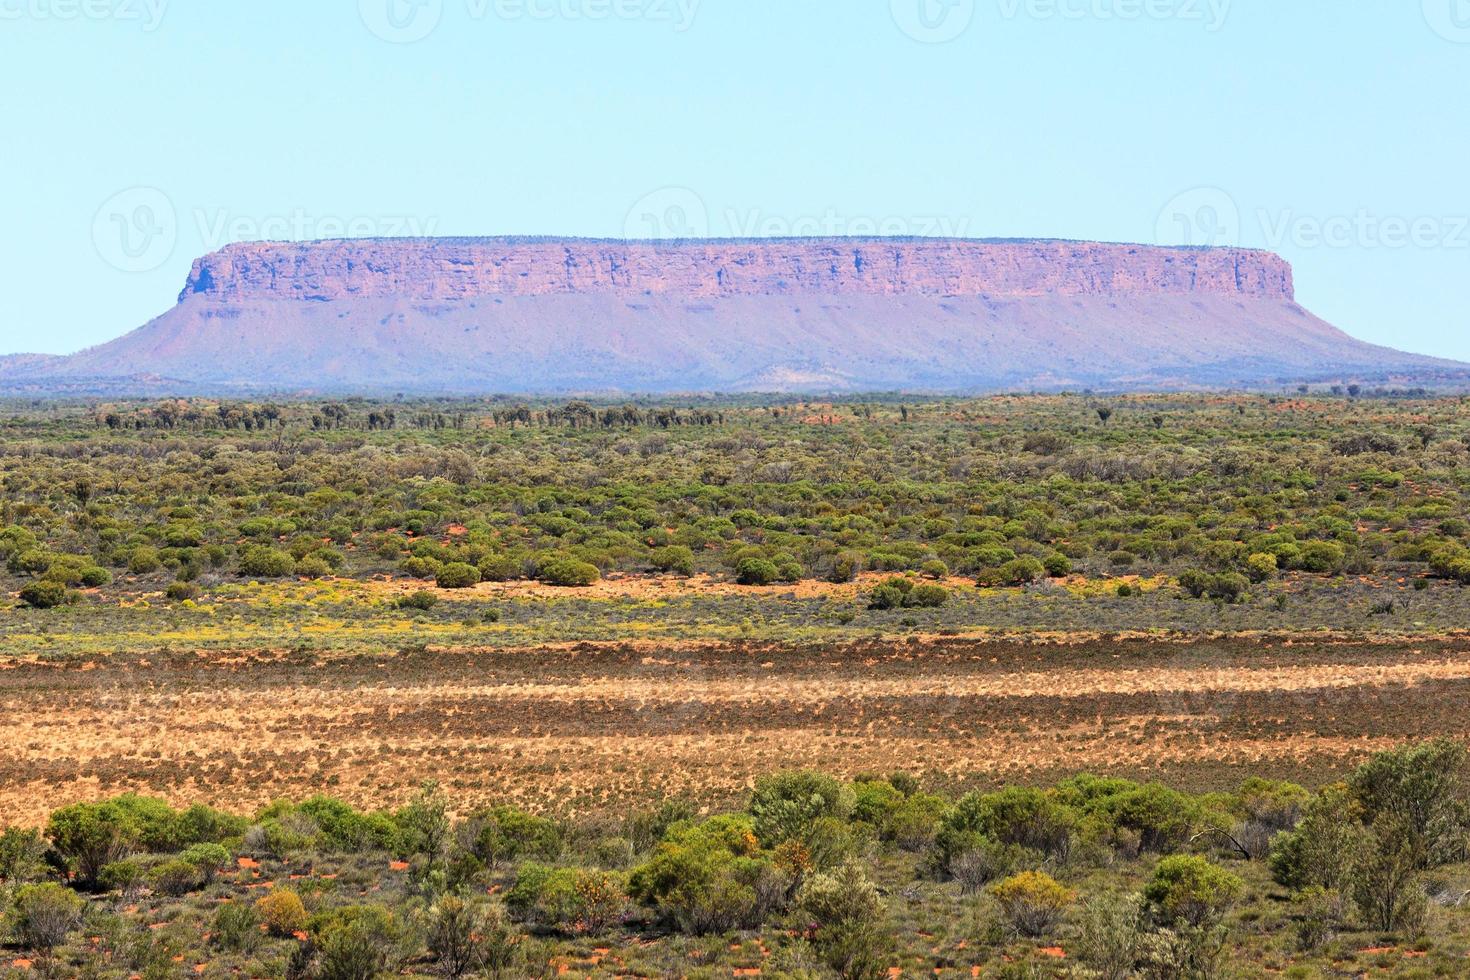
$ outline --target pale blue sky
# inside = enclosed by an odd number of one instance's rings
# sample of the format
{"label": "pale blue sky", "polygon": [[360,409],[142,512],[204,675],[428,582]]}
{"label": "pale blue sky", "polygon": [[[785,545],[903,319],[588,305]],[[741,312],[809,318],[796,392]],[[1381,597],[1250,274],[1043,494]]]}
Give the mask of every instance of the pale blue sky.
{"label": "pale blue sky", "polygon": [[195,256],[238,238],[332,238],[347,234],[732,234],[892,232],[1203,243],[1229,241],[1277,249],[1295,264],[1301,301],[1361,338],[1470,361],[1470,98],[1470,0],[252,0],[0,0],[0,216],[0,351],[66,352],[119,335],[171,306]]}

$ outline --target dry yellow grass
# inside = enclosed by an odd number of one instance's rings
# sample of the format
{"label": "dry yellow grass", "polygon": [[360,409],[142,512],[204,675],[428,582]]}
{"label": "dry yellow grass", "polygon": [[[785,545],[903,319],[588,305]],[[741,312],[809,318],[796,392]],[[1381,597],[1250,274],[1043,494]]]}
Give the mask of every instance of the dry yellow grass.
{"label": "dry yellow grass", "polygon": [[0,822],[37,823],[56,805],[131,789],[248,812],[276,797],[326,792],[372,807],[406,799],[424,779],[437,779],[467,804],[500,801],[572,810],[684,793],[712,802],[734,798],[761,773],[796,765],[845,774],[906,768],[945,786],[1050,778],[1082,769],[1165,779],[1200,788],[1229,782],[1246,771],[1311,779],[1341,771],[1370,751],[1410,738],[1470,734],[1470,720],[1456,707],[1470,688],[1470,641],[1440,639],[1409,644],[1245,638],[1186,642],[1123,638],[1046,644],[1014,641],[879,642],[822,649],[689,645],[587,645],[520,651],[444,651],[318,660],[306,655],[198,655],[43,664],[10,662],[0,674]]}

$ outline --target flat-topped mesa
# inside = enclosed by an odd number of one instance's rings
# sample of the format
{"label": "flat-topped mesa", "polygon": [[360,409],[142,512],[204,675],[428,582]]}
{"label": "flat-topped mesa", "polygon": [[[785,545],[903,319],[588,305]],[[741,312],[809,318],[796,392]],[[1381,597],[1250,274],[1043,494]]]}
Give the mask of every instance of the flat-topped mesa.
{"label": "flat-topped mesa", "polygon": [[862,239],[795,239],[640,242],[577,239],[480,238],[474,239],[390,239],[234,244],[196,261],[180,301],[194,295],[225,302],[258,299],[326,300],[376,298],[435,302],[502,296],[595,295],[708,298],[818,294],[888,296],[982,296],[986,297],[1208,295],[1294,300],[1291,266],[1269,252],[1230,248],[1175,248],[1046,240]]}

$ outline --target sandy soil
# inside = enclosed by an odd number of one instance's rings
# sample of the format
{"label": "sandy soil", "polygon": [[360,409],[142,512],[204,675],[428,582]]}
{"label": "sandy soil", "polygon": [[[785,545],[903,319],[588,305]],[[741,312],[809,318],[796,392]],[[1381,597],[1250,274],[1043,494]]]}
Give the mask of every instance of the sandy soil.
{"label": "sandy soil", "polygon": [[1448,734],[1470,737],[1470,639],[1387,643],[1259,637],[1172,642],[1144,638],[1084,639],[1066,644],[967,640],[866,643],[823,649],[702,645],[588,645],[524,651],[443,651],[329,659],[293,654],[177,655],[166,658],[10,663],[0,673],[0,823],[34,823],[59,804],[131,789],[248,812],[275,797],[327,792],[376,807],[404,799],[425,779],[436,779],[465,804],[504,801],[572,811],[611,801],[638,803],[677,793],[715,802],[735,796],[763,772],[806,765],[844,774],[906,768],[945,788],[1053,778],[1084,770],[1172,780],[1194,789],[1227,785],[1249,772],[1321,781],[1343,771],[1370,751],[1405,740]]}

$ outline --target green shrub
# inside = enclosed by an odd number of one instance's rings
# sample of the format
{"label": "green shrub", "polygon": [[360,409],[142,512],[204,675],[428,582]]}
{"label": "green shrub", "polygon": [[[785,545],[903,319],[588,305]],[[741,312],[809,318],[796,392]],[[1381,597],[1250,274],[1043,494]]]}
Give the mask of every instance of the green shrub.
{"label": "green shrub", "polygon": [[605,872],[571,868],[555,868],[531,862],[520,866],[514,885],[506,895],[506,904],[513,911],[537,925],[599,934],[621,915],[627,901],[626,891],[614,876]]}
{"label": "green shrub", "polygon": [[915,587],[904,600],[904,605],[913,608],[939,608],[946,604],[950,597],[949,591],[942,586],[929,584]]}
{"label": "green shrub", "polygon": [[194,864],[180,858],[161,863],[150,870],[148,877],[154,890],[163,895],[177,897],[185,895],[199,887],[203,877],[199,868]]}
{"label": "green shrub", "polygon": [[510,556],[504,555],[492,555],[484,558],[479,562],[478,569],[483,582],[503,582],[510,581],[520,578],[522,573],[521,563]]}
{"label": "green shrub", "polygon": [[1380,819],[1369,831],[1358,850],[1350,872],[1353,901],[1364,924],[1375,930],[1415,935],[1422,928],[1427,912],[1427,898],[1420,869],[1425,862],[1421,838],[1405,817],[1388,816]]}
{"label": "green shrub", "polygon": [[880,926],[884,916],[883,903],[877,889],[856,862],[848,862],[830,873],[811,875],[802,886],[796,900],[797,909],[803,918],[816,927],[814,941],[828,965],[841,977],[876,976],[885,965],[892,946],[891,938]]}
{"label": "green shrub", "polygon": [[654,568],[660,571],[686,577],[692,576],[694,572],[694,554],[690,548],[683,546],[670,546],[654,550],[649,558]]}
{"label": "green shrub", "polygon": [[436,578],[436,583],[440,589],[455,590],[472,588],[481,582],[481,576],[477,567],[466,563],[456,562],[444,565],[438,571]]}
{"label": "green shrub", "polygon": [[915,792],[907,797],[892,813],[884,830],[885,837],[894,840],[903,850],[915,852],[921,851],[933,844],[940,828],[944,814],[948,811],[949,803],[940,797]]}
{"label": "green shrub", "polygon": [[291,888],[277,887],[255,902],[254,911],[271,936],[287,938],[306,929],[308,922],[308,915],[300,895]]}
{"label": "green shrub", "polygon": [[1430,743],[1408,746],[1377,754],[1355,772],[1348,783],[1357,802],[1361,806],[1363,823],[1372,824],[1385,819],[1394,819],[1425,867],[1464,860],[1470,828],[1470,753],[1464,745],[1447,739]]}
{"label": "green shrub", "polygon": [[1200,818],[1200,807],[1196,800],[1160,785],[1152,784],[1147,786],[1131,786],[1100,797],[1089,804],[1086,812],[1112,835],[1115,844],[1123,849],[1166,854],[1179,849],[1188,840]]}
{"label": "green shrub", "polygon": [[777,566],[772,562],[763,558],[744,558],[738,563],[735,570],[737,581],[740,585],[755,586],[765,586],[776,582],[780,576],[780,572]]}
{"label": "green shrub", "polygon": [[236,953],[250,953],[259,944],[261,920],[254,907],[243,902],[231,900],[220,905],[213,918],[211,932],[214,942],[223,950]]}
{"label": "green shrub", "polygon": [[1161,860],[1143,893],[1159,921],[1168,924],[1181,923],[1194,927],[1200,927],[1220,919],[1244,891],[1244,882],[1238,877],[1200,857],[1189,855],[1175,855]]}
{"label": "green shrub", "polygon": [[943,560],[933,559],[923,563],[920,568],[920,572],[924,577],[939,581],[947,579],[950,575],[950,568]]}
{"label": "green shrub", "polygon": [[479,975],[498,976],[516,966],[520,939],[506,922],[499,904],[470,902],[453,895],[445,895],[429,911],[426,933],[426,944],[440,974],[452,978]]}
{"label": "green shrub", "polygon": [[229,851],[222,845],[210,843],[193,844],[180,854],[180,860],[195,868],[205,885],[212,883],[219,871],[227,865],[231,856]]}
{"label": "green shrub", "polygon": [[945,817],[935,845],[940,849],[940,865],[947,868],[953,856],[974,848],[976,836],[1004,844],[1041,852],[1056,858],[1064,858],[1069,853],[1072,839],[1079,822],[1078,813],[1057,800],[1054,794],[1028,788],[1011,788],[995,793],[972,793],[961,799]]}
{"label": "green shrub", "polygon": [[139,546],[132,550],[127,561],[127,566],[130,572],[140,575],[150,574],[158,570],[161,566],[161,559],[157,549],[147,546]]}
{"label": "green shrub", "polygon": [[803,839],[815,821],[826,816],[845,821],[851,813],[854,805],[854,791],[831,777],[811,772],[783,772],[758,779],[748,807],[757,837],[769,848],[788,840]]}
{"label": "green shrub", "polygon": [[80,925],[85,904],[81,897],[63,886],[51,883],[22,886],[15,894],[13,926],[16,936],[23,946],[47,955],[65,942],[70,933]]}
{"label": "green shrub", "polygon": [[497,807],[477,814],[471,818],[473,852],[477,858],[492,868],[504,863],[529,858],[551,862],[559,857],[563,848],[563,834],[559,826],[550,820],[509,807]]}
{"label": "green shrub", "polygon": [[866,558],[861,552],[851,551],[844,551],[834,557],[831,571],[828,577],[831,582],[838,584],[850,583],[856,579],[866,566]]}
{"label": "green shrub", "polygon": [[197,598],[200,593],[199,587],[191,582],[173,581],[165,589],[165,597],[172,601],[181,602]]}
{"label": "green shrub", "polygon": [[316,580],[328,577],[333,573],[333,567],[318,555],[309,555],[296,561],[295,568],[295,574],[306,579]]}
{"label": "green shrub", "polygon": [[421,590],[398,597],[395,604],[400,608],[427,612],[433,609],[440,601],[437,595],[432,592]]}
{"label": "green shrub", "polygon": [[142,865],[135,859],[126,859],[108,864],[102,868],[98,876],[98,885],[107,892],[119,892],[126,896],[130,896],[142,887],[147,876]]}
{"label": "green shrub", "polygon": [[414,952],[408,932],[391,910],[379,905],[355,905],[331,910],[310,920],[309,929],[317,950],[316,980],[366,980],[398,973]]}
{"label": "green shrub", "polygon": [[1071,561],[1067,556],[1057,552],[1053,552],[1045,556],[1043,560],[1043,567],[1047,576],[1054,578],[1064,578],[1071,574],[1073,566]]}
{"label": "green shrub", "polygon": [[601,578],[601,572],[596,566],[586,562],[570,559],[563,559],[553,561],[541,567],[537,579],[546,584],[559,587],[586,587],[596,584]]}
{"label": "green shrub", "polygon": [[95,804],[76,804],[53,811],[48,822],[46,834],[56,851],[65,861],[82,886],[95,886],[103,868],[132,852],[139,844],[144,832],[136,812],[114,800]]}
{"label": "green shrub", "polygon": [[981,573],[977,583],[982,587],[1012,587],[1026,585],[1037,581],[1046,576],[1047,570],[1040,560],[1030,556],[1025,556],[1007,562],[997,568],[987,570]]}
{"label": "green shrub", "polygon": [[296,561],[289,553],[268,547],[254,546],[247,549],[241,556],[239,564],[239,572],[242,577],[263,578],[281,578],[291,576],[296,570]]}
{"label": "green shrub", "polygon": [[64,584],[45,580],[28,583],[19,592],[20,601],[31,608],[44,610],[57,608],[72,601],[72,595]]}
{"label": "green shrub", "polygon": [[44,876],[47,870],[45,859],[48,844],[37,830],[15,827],[0,831],[0,884],[22,884],[36,880]]}
{"label": "green shrub", "polygon": [[656,908],[660,915],[688,933],[702,935],[758,926],[773,909],[772,891],[767,885],[777,873],[769,860],[761,854],[753,823],[747,818],[723,816],[696,825],[676,824],[646,862],[634,870],[629,880],[629,891],[635,898]]}
{"label": "green shrub", "polygon": [[1272,553],[1256,553],[1249,556],[1247,560],[1247,572],[1250,579],[1257,583],[1269,580],[1276,576],[1278,569],[1278,558]]}
{"label": "green shrub", "polygon": [[1009,878],[993,886],[989,891],[1000,907],[1002,914],[1009,925],[1022,935],[1034,938],[1046,935],[1075,900],[1075,892],[1062,886],[1044,872],[1028,871]]}

